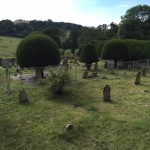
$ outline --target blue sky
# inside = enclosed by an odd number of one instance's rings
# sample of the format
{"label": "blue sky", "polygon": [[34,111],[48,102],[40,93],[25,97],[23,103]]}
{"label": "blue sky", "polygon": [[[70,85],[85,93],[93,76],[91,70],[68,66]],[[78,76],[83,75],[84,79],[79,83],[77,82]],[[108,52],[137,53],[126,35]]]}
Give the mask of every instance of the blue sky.
{"label": "blue sky", "polygon": [[13,21],[18,19],[29,20],[45,20],[52,19],[53,21],[60,22],[69,22],[79,24],[86,26],[92,26],[97,27],[98,25],[105,24],[109,24],[113,22],[118,24],[121,21],[120,17],[124,15],[128,9],[140,4],[140,5],[144,5],[145,4],[150,6],[150,0],[0,0],[0,20],[7,19],[9,19]]}

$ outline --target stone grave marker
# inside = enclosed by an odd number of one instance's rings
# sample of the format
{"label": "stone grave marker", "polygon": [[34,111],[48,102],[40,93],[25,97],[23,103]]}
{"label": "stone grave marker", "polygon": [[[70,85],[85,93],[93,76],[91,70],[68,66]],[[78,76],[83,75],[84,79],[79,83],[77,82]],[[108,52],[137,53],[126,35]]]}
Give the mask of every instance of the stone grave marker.
{"label": "stone grave marker", "polygon": [[85,69],[83,75],[84,76],[81,78],[86,79],[88,78],[88,71],[89,70]]}
{"label": "stone grave marker", "polygon": [[27,102],[28,101],[27,96],[27,92],[26,94],[25,90],[21,90],[19,93],[19,102],[22,103]]}
{"label": "stone grave marker", "polygon": [[110,90],[110,86],[108,84],[104,86],[103,93],[103,100],[106,102],[110,102],[111,100]]}
{"label": "stone grave marker", "polygon": [[66,127],[66,131],[69,131],[73,130],[73,125],[69,124],[67,124]]}
{"label": "stone grave marker", "polygon": [[142,74],[141,71],[139,71],[136,76],[135,83],[137,85],[141,84],[140,83],[141,75]]}
{"label": "stone grave marker", "polygon": [[98,68],[98,63],[96,62],[94,66],[94,70],[97,70]]}

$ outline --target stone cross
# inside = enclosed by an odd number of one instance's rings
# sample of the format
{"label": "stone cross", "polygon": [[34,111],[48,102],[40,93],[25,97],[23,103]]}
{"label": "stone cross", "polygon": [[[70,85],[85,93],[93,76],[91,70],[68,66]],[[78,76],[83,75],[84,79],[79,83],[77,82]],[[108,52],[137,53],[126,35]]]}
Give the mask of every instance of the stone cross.
{"label": "stone cross", "polygon": [[106,102],[110,102],[111,101],[110,90],[110,86],[108,84],[104,86],[103,93],[103,100]]}
{"label": "stone cross", "polygon": [[140,83],[141,75],[142,74],[141,71],[139,71],[136,76],[135,83],[137,85],[141,84]]}

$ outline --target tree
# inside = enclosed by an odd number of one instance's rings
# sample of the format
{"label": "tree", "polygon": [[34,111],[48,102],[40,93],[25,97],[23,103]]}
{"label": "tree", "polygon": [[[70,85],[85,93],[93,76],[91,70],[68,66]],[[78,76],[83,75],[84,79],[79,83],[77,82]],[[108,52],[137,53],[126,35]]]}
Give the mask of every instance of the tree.
{"label": "tree", "polygon": [[52,26],[52,27],[45,28],[42,32],[44,34],[50,37],[56,42],[59,47],[61,43],[60,37],[61,33],[60,35],[60,30],[57,28]]}
{"label": "tree", "polygon": [[128,50],[127,46],[123,41],[119,40],[110,40],[106,42],[103,47],[101,55],[102,59],[110,60],[114,60],[115,64],[117,64],[115,63],[119,61],[117,60],[125,60],[123,61],[127,60],[128,56]]}
{"label": "tree", "polygon": [[27,67],[37,67],[35,68],[36,72],[36,77],[38,78],[42,78],[44,77],[43,70],[44,67],[50,65],[58,65],[60,62],[60,56],[58,48],[56,43],[49,37],[45,35],[39,34],[31,34],[22,40],[19,44],[17,48],[16,55],[17,60],[17,64],[22,68]]}
{"label": "tree", "polygon": [[122,38],[139,39],[150,39],[150,24],[149,26],[150,18],[150,6],[146,5],[137,5],[127,10],[125,15],[120,18],[123,20],[121,20],[119,28],[118,35]]}
{"label": "tree", "polygon": [[85,46],[81,52],[80,57],[80,61],[86,63],[87,68],[89,71],[93,62],[98,62],[98,57],[96,53],[95,46],[91,44],[89,44],[85,45]]}

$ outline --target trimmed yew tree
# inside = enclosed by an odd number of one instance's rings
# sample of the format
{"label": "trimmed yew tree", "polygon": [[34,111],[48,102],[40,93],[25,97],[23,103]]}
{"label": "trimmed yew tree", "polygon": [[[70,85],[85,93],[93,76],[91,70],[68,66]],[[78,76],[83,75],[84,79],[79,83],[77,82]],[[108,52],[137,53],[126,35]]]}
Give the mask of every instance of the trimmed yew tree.
{"label": "trimmed yew tree", "polygon": [[37,78],[42,78],[44,77],[43,70],[44,72],[44,67],[50,65],[58,65],[60,62],[60,56],[58,48],[56,42],[49,37],[45,35],[39,34],[31,34],[23,39],[19,44],[17,48],[16,54],[17,64],[22,68],[31,68],[31,67],[35,68]]}
{"label": "trimmed yew tree", "polygon": [[80,54],[80,62],[82,62],[86,63],[87,69],[90,70],[92,63],[97,62],[98,62],[98,57],[96,53],[95,46],[91,44],[87,44],[87,46],[86,44]]}
{"label": "trimmed yew tree", "polygon": [[119,61],[117,60],[121,60],[126,61],[128,58],[128,49],[126,44],[121,40],[118,40],[114,39],[116,40],[111,40],[106,42],[103,47],[101,55],[102,59],[109,60],[114,60],[115,64]]}

